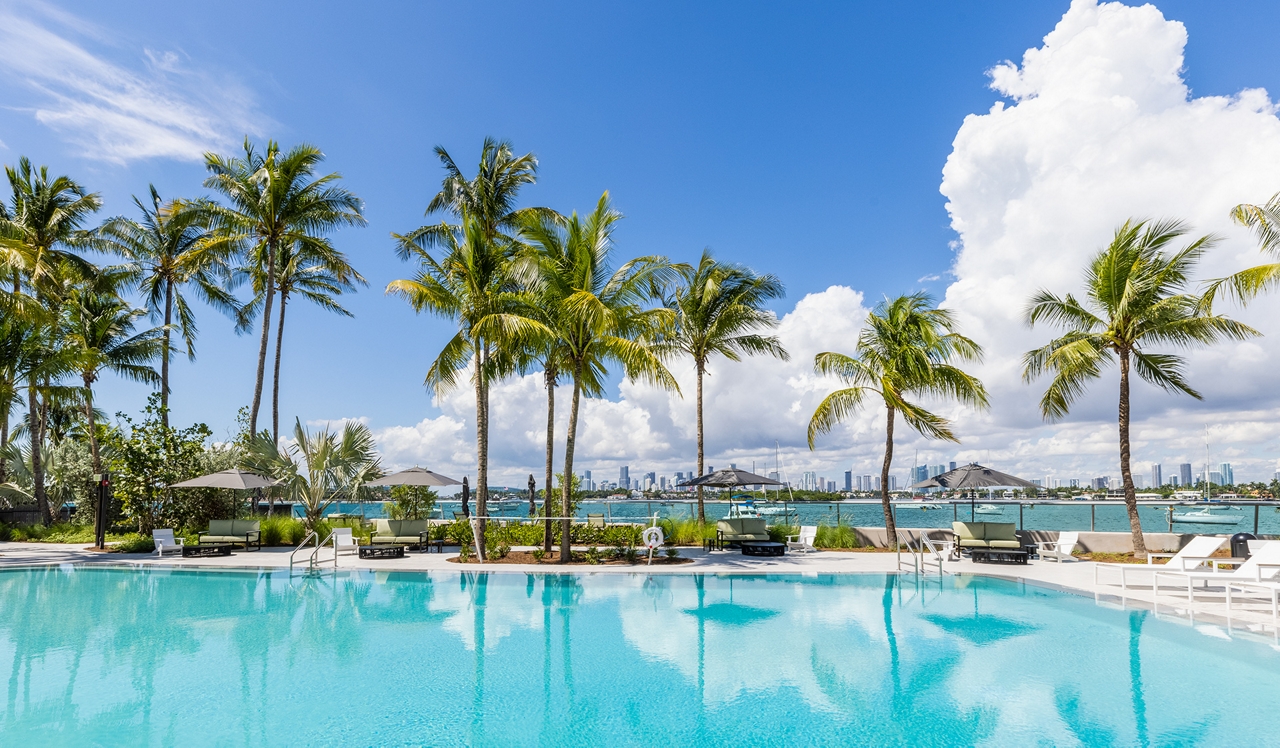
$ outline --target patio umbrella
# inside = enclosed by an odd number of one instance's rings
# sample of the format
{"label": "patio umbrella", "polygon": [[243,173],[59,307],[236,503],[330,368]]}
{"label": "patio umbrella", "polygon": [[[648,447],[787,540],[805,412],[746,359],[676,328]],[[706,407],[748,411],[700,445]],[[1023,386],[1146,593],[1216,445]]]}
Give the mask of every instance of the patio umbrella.
{"label": "patio umbrella", "polygon": [[784,485],[778,481],[743,470],[731,468],[717,471],[707,475],[687,480],[676,485],[680,486],[730,487],[756,485],[772,485],[779,486]]}
{"label": "patio umbrella", "polygon": [[253,473],[237,469],[230,469],[202,476],[174,484],[170,487],[179,488],[204,488],[202,487],[237,489],[242,490],[263,488],[275,485],[276,481]]}
{"label": "patio umbrella", "polygon": [[470,517],[468,502],[469,500],[469,490],[468,479],[465,475],[462,482],[461,497],[461,509],[464,517]]}
{"label": "patio umbrella", "polygon": [[364,484],[368,486],[436,486],[459,485],[459,481],[453,479],[423,468],[415,466]]}
{"label": "patio umbrella", "polygon": [[536,492],[536,486],[534,477],[531,473],[528,480],[529,510],[529,516],[533,518],[536,514],[536,506],[535,502]]}
{"label": "patio umbrella", "polygon": [[[915,484],[909,488],[930,488],[971,489],[1001,487],[1014,488],[1039,488],[1034,483],[973,463],[972,463]],[[971,514],[973,509],[975,491],[971,496]]]}

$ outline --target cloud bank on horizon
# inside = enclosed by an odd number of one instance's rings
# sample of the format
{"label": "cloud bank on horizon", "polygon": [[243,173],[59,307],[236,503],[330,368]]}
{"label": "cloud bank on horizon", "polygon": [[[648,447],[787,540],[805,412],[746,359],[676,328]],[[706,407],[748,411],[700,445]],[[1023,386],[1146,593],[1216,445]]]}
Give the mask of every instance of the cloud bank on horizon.
{"label": "cloud bank on horizon", "polygon": [[[1228,211],[1239,202],[1261,202],[1280,189],[1280,120],[1266,91],[1248,88],[1233,96],[1193,97],[1181,76],[1187,30],[1154,7],[1076,0],[1039,47],[1027,50],[1020,64],[1005,61],[989,70],[992,89],[1002,97],[987,113],[966,117],[944,168],[941,189],[958,238],[958,252],[943,304],[956,312],[964,332],[986,347],[986,362],[975,368],[992,393],[992,411],[978,414],[956,406],[940,406],[957,423],[962,445],[928,442],[899,428],[894,470],[901,478],[919,453],[919,463],[976,460],[1031,477],[1082,478],[1119,474],[1115,408],[1119,380],[1114,370],[1098,380],[1067,421],[1045,425],[1036,406],[1044,384],[1021,382],[1021,355],[1054,335],[1052,328],[1028,330],[1022,321],[1025,302],[1036,288],[1076,290],[1086,261],[1128,217],[1182,217],[1197,235],[1211,233],[1223,238],[1200,269],[1209,279],[1262,261],[1250,234],[1229,222]],[[883,454],[883,411],[871,406],[809,453],[803,441],[808,417],[833,384],[812,374],[813,355],[824,350],[851,351],[867,309],[862,294],[846,286],[803,297],[780,321],[778,333],[793,356],[790,362],[761,359],[716,363],[706,383],[707,442],[711,465],[772,466],[775,439],[781,447],[783,466],[793,478],[811,468],[836,481],[845,470],[875,474]],[[1279,300],[1269,297],[1234,315],[1268,334],[1265,338],[1189,353],[1191,382],[1206,396],[1203,403],[1135,385],[1134,472],[1147,473],[1151,462],[1203,464],[1206,424],[1214,462],[1231,461],[1241,479],[1270,478],[1280,446],[1280,403],[1268,373],[1276,368]],[[686,398],[624,381],[616,400],[585,401],[575,466],[615,480],[618,466],[669,474],[694,467],[692,370],[676,372]],[[541,477],[547,410],[539,376],[503,382],[492,395],[494,481],[520,486],[528,472]],[[461,390],[438,401],[443,415],[377,432],[389,465],[419,463],[464,473],[474,462],[473,400]],[[557,461],[562,459],[567,391],[558,392]]]}

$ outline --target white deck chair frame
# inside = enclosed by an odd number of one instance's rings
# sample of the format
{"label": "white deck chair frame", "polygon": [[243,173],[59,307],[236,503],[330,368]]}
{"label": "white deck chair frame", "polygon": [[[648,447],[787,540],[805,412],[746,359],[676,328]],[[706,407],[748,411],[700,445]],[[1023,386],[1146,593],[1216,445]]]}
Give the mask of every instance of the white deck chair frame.
{"label": "white deck chair frame", "polygon": [[185,538],[175,536],[173,529],[155,529],[152,532],[156,555],[163,557],[164,553],[169,552],[177,552],[181,555],[185,542]]}
{"label": "white deck chair frame", "polygon": [[1039,555],[1042,560],[1050,560],[1059,563],[1065,560],[1075,560],[1072,554],[1079,541],[1079,531],[1066,531],[1060,533],[1057,540],[1051,541],[1041,541],[1037,543],[1039,547]]}
{"label": "white deck chair frame", "polygon": [[786,539],[786,545],[790,549],[802,552],[811,552],[816,551],[814,544],[816,538],[817,530],[817,526],[801,526],[799,534],[793,535],[789,535]]}
{"label": "white deck chair frame", "polygon": [[[1193,584],[1197,581],[1205,582],[1201,589],[1208,591],[1209,583],[1221,584],[1224,588],[1223,595],[1228,595],[1230,590],[1229,585],[1254,584],[1271,581],[1280,570],[1280,544],[1267,544],[1242,563],[1237,559],[1213,559],[1215,571],[1169,571],[1162,569],[1155,572],[1153,583],[1153,591],[1158,595],[1161,578],[1179,578],[1186,583],[1188,601],[1194,601],[1195,588]],[[1240,564],[1236,569],[1229,571],[1217,571],[1218,567],[1217,562],[1228,562]]]}
{"label": "white deck chair frame", "polygon": [[[1099,572],[1103,569],[1111,569],[1119,571],[1121,590],[1127,590],[1127,578],[1130,573],[1140,572],[1145,574],[1161,571],[1191,571],[1212,566],[1212,555],[1228,540],[1224,537],[1210,536],[1195,536],[1181,549],[1176,553],[1148,553],[1146,564],[1096,563],[1094,567],[1094,585],[1100,585]],[[1154,559],[1165,558],[1169,560],[1163,565],[1154,564]]]}

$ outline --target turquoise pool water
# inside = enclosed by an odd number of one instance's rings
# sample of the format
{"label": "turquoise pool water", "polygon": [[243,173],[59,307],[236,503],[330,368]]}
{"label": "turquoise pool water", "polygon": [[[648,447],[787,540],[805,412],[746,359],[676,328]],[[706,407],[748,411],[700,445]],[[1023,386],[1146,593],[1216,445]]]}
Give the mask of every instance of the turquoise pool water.
{"label": "turquoise pool water", "polygon": [[1280,655],[1269,644],[1097,604],[1094,600],[999,580],[961,576],[929,582],[880,575],[794,576],[436,574],[353,572],[308,579],[279,572],[146,571],[68,567],[0,572],[0,665],[8,676],[0,736],[2,745],[776,745],[1273,745],[1279,727]]}

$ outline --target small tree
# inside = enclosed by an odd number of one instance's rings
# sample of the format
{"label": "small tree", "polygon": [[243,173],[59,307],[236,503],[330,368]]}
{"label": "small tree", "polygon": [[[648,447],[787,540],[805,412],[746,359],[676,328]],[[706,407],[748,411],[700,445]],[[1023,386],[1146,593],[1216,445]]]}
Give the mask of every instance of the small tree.
{"label": "small tree", "polygon": [[394,486],[391,491],[392,502],[384,502],[383,506],[389,518],[400,520],[418,520],[428,518],[438,499],[437,493],[428,486]]}
{"label": "small tree", "polygon": [[152,393],[139,423],[123,413],[117,413],[123,428],[110,432],[104,453],[108,455],[114,496],[120,503],[125,517],[136,524],[139,532],[146,535],[158,527],[199,527],[211,518],[234,516],[236,500],[215,489],[172,489],[173,484],[201,475],[208,465],[205,443],[213,434],[205,424],[196,424],[181,430],[166,426],[159,393]]}

